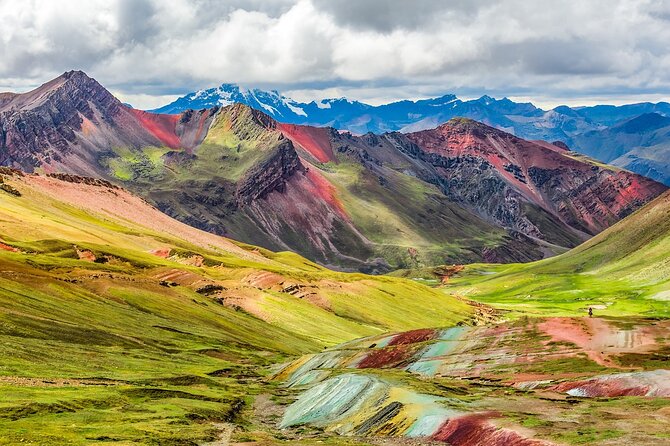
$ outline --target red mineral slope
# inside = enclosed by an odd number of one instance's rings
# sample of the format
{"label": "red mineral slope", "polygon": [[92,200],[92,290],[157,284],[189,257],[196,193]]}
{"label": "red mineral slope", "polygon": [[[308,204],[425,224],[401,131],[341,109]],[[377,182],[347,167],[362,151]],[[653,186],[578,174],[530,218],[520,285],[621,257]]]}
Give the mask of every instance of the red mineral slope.
{"label": "red mineral slope", "polygon": [[449,419],[431,438],[434,440],[445,442],[453,446],[548,446],[550,443],[525,437],[512,430],[496,427],[488,421],[486,414],[474,414]]}
{"label": "red mineral slope", "polygon": [[[663,192],[666,188],[657,182],[629,172],[601,165],[547,143],[528,141],[472,120],[456,118],[434,129],[408,134],[407,138],[419,147],[424,158],[436,166],[448,180],[461,185],[473,184],[471,176],[476,175],[480,181],[498,182],[497,189],[506,192],[498,198],[534,204],[569,225],[590,234],[596,234]],[[470,196],[463,196],[465,203],[470,200]]]}
{"label": "red mineral slope", "polygon": [[389,342],[389,346],[410,344],[422,342],[435,339],[437,335],[441,334],[439,330],[431,329],[419,329],[411,331],[405,332],[397,335]]}
{"label": "red mineral slope", "polygon": [[361,369],[374,368],[399,368],[404,367],[410,364],[412,359],[415,357],[422,347],[419,345],[405,344],[393,347],[376,349],[365,355],[361,361],[357,364],[357,368]]}
{"label": "red mineral slope", "polygon": [[326,128],[313,127],[301,125],[297,125],[280,123],[278,127],[281,132],[298,146],[314,157],[319,162],[324,163],[337,161],[332,149],[329,136],[330,129]]}
{"label": "red mineral slope", "polygon": [[165,145],[173,149],[178,148],[181,146],[180,140],[176,133],[176,125],[181,115],[176,115],[156,114],[134,109],[130,109],[131,113],[136,117],[143,127]]}
{"label": "red mineral slope", "polygon": [[589,397],[609,397],[632,396],[661,397],[670,397],[670,370],[659,369],[659,370],[608,375],[597,376],[584,381],[569,382],[561,383],[551,389],[560,392],[564,392],[574,396]]}
{"label": "red mineral slope", "polygon": [[[351,221],[349,215],[347,214],[341,201],[338,197],[336,187],[331,183],[315,168],[311,166],[306,173],[306,178],[309,180],[304,185],[307,191],[314,196],[317,197],[326,204],[340,216],[344,221]],[[303,161],[306,165],[310,166],[310,165]]]}

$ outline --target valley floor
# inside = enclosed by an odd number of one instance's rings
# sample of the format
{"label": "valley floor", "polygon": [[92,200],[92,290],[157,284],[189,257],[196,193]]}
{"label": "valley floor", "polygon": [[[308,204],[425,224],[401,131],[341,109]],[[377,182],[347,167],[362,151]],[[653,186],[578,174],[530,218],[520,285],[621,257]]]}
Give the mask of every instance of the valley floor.
{"label": "valley floor", "polygon": [[[670,351],[670,321],[636,317],[614,318],[562,317],[521,319],[479,326],[462,325],[443,329],[423,329],[358,339],[277,365],[278,357],[246,357],[238,353],[212,350],[198,352],[189,369],[181,371],[178,358],[165,351],[166,367],[142,379],[102,378],[110,374],[101,370],[99,377],[57,378],[57,371],[40,376],[5,376],[0,378],[0,444],[140,444],[272,445],[276,444],[387,445],[560,445],[577,444],[610,445],[670,445],[670,372],[667,368]],[[128,351],[120,354],[127,365],[147,358]],[[22,354],[39,355],[39,348]],[[12,340],[3,336],[3,345]]]}

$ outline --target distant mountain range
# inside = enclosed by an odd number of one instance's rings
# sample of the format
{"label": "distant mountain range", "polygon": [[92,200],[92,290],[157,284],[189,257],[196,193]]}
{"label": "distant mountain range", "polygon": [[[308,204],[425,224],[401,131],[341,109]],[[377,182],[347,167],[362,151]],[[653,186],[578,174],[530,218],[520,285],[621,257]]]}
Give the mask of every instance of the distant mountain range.
{"label": "distant mountain range", "polygon": [[670,186],[670,117],[657,113],[646,113],[630,119],[619,122],[605,129],[592,131],[576,136],[573,140],[573,144],[583,153],[607,163],[628,169],[654,179]]}
{"label": "distant mountain range", "polygon": [[[649,120],[652,127],[659,123],[646,115],[670,116],[670,104],[666,102],[633,104],[620,106],[600,105],[585,107],[560,106],[550,110],[544,110],[529,103],[518,103],[506,98],[498,100],[488,96],[464,101],[451,94],[431,99],[412,101],[405,100],[377,106],[341,98],[303,103],[295,101],[277,92],[242,88],[233,84],[224,84],[219,87],[191,93],[165,106],[151,111],[158,113],[178,114],[190,109],[203,109],[235,103],[241,103],[264,112],[274,119],[286,123],[331,127],[359,134],[396,131],[411,132],[434,128],[454,117],[466,117],[486,124],[525,139],[563,142],[572,149],[609,163],[626,168],[670,185],[670,151],[665,132],[656,133],[655,137],[641,137],[638,144],[627,137],[621,137],[622,129],[626,135],[648,131],[649,125],[643,125],[631,132],[630,127]],[[611,137],[626,143],[626,147],[608,151]],[[630,125],[626,125],[625,121],[639,118]]]}

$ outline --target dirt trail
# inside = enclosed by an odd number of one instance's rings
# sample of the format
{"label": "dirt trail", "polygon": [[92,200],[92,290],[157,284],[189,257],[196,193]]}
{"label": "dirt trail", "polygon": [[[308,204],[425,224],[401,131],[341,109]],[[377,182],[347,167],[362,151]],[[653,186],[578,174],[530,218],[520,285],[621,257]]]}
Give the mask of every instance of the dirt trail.
{"label": "dirt trail", "polygon": [[235,427],[232,423],[214,423],[213,425],[220,431],[218,439],[213,442],[203,444],[203,446],[229,446],[231,437]]}

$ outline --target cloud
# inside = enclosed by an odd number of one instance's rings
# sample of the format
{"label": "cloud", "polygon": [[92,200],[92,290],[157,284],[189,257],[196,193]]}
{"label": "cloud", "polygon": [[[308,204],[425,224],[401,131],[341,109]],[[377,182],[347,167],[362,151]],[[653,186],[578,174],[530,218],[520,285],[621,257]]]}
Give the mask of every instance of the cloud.
{"label": "cloud", "polygon": [[321,0],[313,0],[313,4],[320,10],[330,14],[335,20],[338,25],[361,30],[369,30],[386,33],[399,29],[415,30],[453,18],[461,20],[471,20],[480,8],[488,4],[492,4],[493,0],[416,0],[412,1],[400,0],[377,0],[355,1]]}
{"label": "cloud", "polygon": [[453,92],[466,96],[486,94],[543,98],[547,101],[599,97],[615,101],[624,96],[670,94],[669,6],[663,1],[644,0],[538,1],[494,0],[385,0],[225,0],[0,0],[0,55],[0,89],[25,90],[71,69],[82,69],[120,95],[143,106],[171,96],[227,82],[299,92],[302,97],[322,97],[336,91],[375,102],[388,99],[434,95]]}

